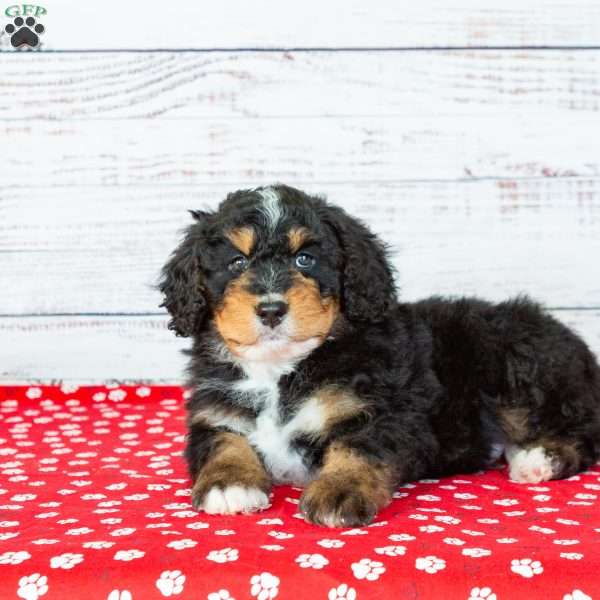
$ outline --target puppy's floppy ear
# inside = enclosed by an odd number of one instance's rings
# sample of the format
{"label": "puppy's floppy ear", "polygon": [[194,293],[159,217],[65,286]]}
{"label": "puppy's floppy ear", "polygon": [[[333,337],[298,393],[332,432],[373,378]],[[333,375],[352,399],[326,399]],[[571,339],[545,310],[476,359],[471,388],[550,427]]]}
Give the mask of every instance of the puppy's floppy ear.
{"label": "puppy's floppy ear", "polygon": [[159,287],[165,298],[160,307],[166,307],[172,317],[168,325],[169,329],[174,330],[178,336],[188,337],[200,328],[208,308],[208,300],[204,282],[204,276],[200,262],[200,253],[203,242],[203,231],[204,225],[211,215],[201,211],[189,211],[197,222],[186,229],[184,238],[181,243],[175,250],[168,261],[162,269]]}
{"label": "puppy's floppy ear", "polygon": [[370,322],[374,323],[383,320],[396,303],[396,291],[392,272],[387,257],[385,245],[360,221],[349,216],[345,211],[338,207],[325,205],[323,219],[334,231],[342,248],[343,257],[342,262],[342,310],[349,320]]}

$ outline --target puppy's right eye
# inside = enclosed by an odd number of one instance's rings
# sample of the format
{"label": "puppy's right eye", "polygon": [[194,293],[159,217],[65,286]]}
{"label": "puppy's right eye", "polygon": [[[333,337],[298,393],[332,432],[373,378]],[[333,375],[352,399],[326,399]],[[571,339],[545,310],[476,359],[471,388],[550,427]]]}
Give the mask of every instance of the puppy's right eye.
{"label": "puppy's right eye", "polygon": [[232,259],[228,265],[228,269],[233,273],[237,274],[242,272],[246,270],[248,266],[249,262],[247,258],[241,255],[239,255]]}

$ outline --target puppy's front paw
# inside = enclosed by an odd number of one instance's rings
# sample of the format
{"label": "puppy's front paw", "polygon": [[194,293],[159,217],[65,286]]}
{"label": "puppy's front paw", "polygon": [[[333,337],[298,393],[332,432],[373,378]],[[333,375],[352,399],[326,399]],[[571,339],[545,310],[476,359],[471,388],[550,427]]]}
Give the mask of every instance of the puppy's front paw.
{"label": "puppy's front paw", "polygon": [[368,524],[374,519],[381,505],[380,499],[375,491],[366,489],[362,487],[344,484],[340,485],[340,479],[335,477],[322,476],[307,486],[302,496],[300,503],[300,509],[306,520],[315,524],[331,527],[354,527]]}
{"label": "puppy's front paw", "polygon": [[196,488],[192,493],[192,503],[194,507],[209,514],[223,514],[250,513],[266,509],[270,505],[268,495],[258,488],[239,485],[230,485],[224,488],[213,486],[205,493],[201,493]]}

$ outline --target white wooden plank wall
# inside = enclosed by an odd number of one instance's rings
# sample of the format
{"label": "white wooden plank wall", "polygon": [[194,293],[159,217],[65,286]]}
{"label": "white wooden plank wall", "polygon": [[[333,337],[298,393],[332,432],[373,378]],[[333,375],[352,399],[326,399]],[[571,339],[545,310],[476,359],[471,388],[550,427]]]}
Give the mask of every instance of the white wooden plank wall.
{"label": "white wooden plank wall", "polygon": [[[431,294],[477,294],[495,300],[526,291],[542,301],[600,352],[600,4],[594,0],[551,1],[441,2],[282,2],[233,0],[219,3],[182,3],[174,17],[158,4],[45,2],[43,48],[33,52],[13,52],[4,33],[0,39],[0,114],[0,380],[120,380],[179,381],[184,363],[178,351],[187,344],[168,333],[153,283],[187,219],[186,208],[214,206],[232,189],[283,181],[329,197],[366,221],[391,244],[403,297],[412,300]],[[76,26],[82,22],[95,23],[91,30]]]}

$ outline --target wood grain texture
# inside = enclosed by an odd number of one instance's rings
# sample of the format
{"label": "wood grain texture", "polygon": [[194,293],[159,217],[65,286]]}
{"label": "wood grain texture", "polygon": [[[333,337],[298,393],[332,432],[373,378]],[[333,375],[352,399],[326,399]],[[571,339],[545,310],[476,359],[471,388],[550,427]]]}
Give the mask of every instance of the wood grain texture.
{"label": "wood grain texture", "polygon": [[277,47],[330,47],[349,46],[362,48],[371,46],[420,47],[514,45],[597,45],[600,25],[600,10],[596,0],[503,0],[502,4],[494,0],[449,2],[442,0],[425,0],[401,3],[388,1],[366,4],[358,0],[343,0],[288,2],[230,0],[212,3],[180,2],[176,7],[163,4],[106,0],[100,3],[76,3],[66,0],[46,0],[44,4],[48,11],[41,22],[47,27],[41,41],[45,50],[85,49],[202,48]]}
{"label": "wood grain texture", "polygon": [[436,53],[336,52],[277,52],[181,53],[51,54],[35,53],[25,57],[18,53],[0,53],[0,120],[30,121],[34,119],[54,120],[136,118],[198,119],[293,118],[377,116],[421,120],[421,125],[438,116],[474,119],[547,111],[559,117],[574,112],[596,113],[600,108],[600,51],[473,51]]}
{"label": "wood grain texture", "polygon": [[[525,291],[552,307],[600,305],[600,178],[543,178],[535,179],[378,183],[316,183],[293,179],[289,182],[325,196],[365,221],[390,244],[404,299],[413,300],[432,294],[476,294],[497,300]],[[6,284],[0,297],[0,314],[103,312],[156,312],[161,299],[154,286],[160,268],[179,240],[179,231],[191,221],[187,208],[214,208],[228,192],[257,182],[242,181],[198,186],[139,186],[42,188],[3,191],[0,203],[0,272]]]}
{"label": "wood grain texture", "polygon": [[[108,380],[153,381],[181,383],[186,360],[180,351],[189,345],[189,340],[177,338],[166,328],[166,317],[112,317],[96,318],[74,317],[32,317],[22,319],[0,318],[0,382],[5,383],[29,382],[33,380],[60,380],[101,383]],[[600,311],[560,311],[554,313],[556,317],[576,329],[596,353],[600,356]]]}
{"label": "wood grain texture", "polygon": [[444,115],[425,120],[399,117],[357,117],[271,120],[267,119],[180,121],[151,120],[79,121],[54,123],[35,121],[25,123],[0,125],[0,137],[11,150],[0,164],[0,179],[3,187],[50,187],[60,185],[196,184],[250,180],[261,182],[300,180],[315,182],[388,182],[404,180],[458,179],[468,177],[594,176],[600,174],[600,140],[590,132],[590,116],[583,114],[553,114],[543,111],[535,115],[515,113],[486,118],[460,118]]}

